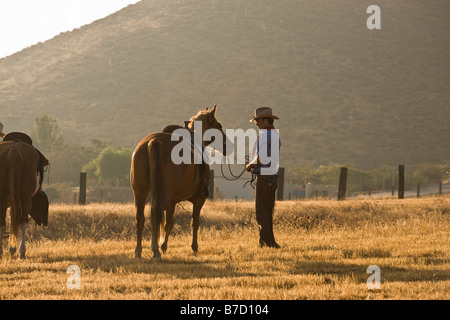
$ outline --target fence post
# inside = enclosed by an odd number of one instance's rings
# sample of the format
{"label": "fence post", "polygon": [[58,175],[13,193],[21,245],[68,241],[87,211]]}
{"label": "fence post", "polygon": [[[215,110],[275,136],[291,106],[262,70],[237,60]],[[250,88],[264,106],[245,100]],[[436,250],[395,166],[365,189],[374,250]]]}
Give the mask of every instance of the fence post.
{"label": "fence post", "polygon": [[79,204],[84,205],[86,204],[86,172],[80,172],[80,181],[79,200]]}
{"label": "fence post", "polygon": [[403,165],[399,165],[398,174],[398,199],[404,199],[405,180],[405,166]]}
{"label": "fence post", "polygon": [[341,167],[340,174],[339,183],[338,196],[338,200],[345,200],[346,194],[347,178],[348,168],[344,167]]}
{"label": "fence post", "polygon": [[284,167],[280,167],[278,171],[277,192],[277,200],[283,200],[284,186],[284,179],[285,169]]}
{"label": "fence post", "polygon": [[420,198],[420,183],[418,183],[417,186],[417,198]]}
{"label": "fence post", "polygon": [[439,196],[443,195],[442,194],[442,181],[440,181],[439,184]]}
{"label": "fence post", "polygon": [[214,200],[214,170],[210,170],[210,176],[209,185],[208,190],[209,188],[209,193],[208,197],[210,200]]}
{"label": "fence post", "polygon": [[396,184],[395,177],[395,170],[392,171],[392,176],[391,191],[391,195],[394,196],[395,194],[395,188]]}

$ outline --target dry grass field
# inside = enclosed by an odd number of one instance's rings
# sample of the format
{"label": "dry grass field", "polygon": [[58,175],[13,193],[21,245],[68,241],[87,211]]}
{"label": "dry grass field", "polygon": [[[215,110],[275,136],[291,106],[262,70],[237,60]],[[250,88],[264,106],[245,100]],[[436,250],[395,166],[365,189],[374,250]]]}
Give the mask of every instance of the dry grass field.
{"label": "dry grass field", "polygon": [[[19,260],[17,254],[11,257],[7,249],[7,241],[3,241],[5,251],[0,262],[0,299],[224,299],[266,300],[321,299],[450,299],[450,197],[441,198],[331,201],[327,200],[277,202],[275,210],[275,236],[282,249],[259,248],[252,202],[206,202],[201,216],[199,235],[199,253],[191,252],[190,213],[191,205],[187,202],[176,208],[174,228],[167,253],[159,260],[153,260],[149,241],[150,231],[146,227],[142,260],[134,258],[135,236],[134,206],[130,204],[50,205],[49,226],[43,229],[30,224],[28,232],[27,260]],[[369,290],[367,284],[369,265],[379,266],[381,274],[381,288]],[[75,265],[81,269],[80,289],[69,289],[67,267]],[[146,225],[150,224],[146,208]]]}

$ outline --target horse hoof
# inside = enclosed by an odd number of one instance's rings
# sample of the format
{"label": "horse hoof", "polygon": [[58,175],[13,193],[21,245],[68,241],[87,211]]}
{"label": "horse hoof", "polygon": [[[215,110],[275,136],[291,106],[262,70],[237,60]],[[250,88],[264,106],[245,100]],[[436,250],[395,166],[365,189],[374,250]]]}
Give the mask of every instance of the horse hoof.
{"label": "horse hoof", "polygon": [[135,258],[141,258],[141,254],[142,250],[136,249],[135,250]]}
{"label": "horse hoof", "polygon": [[165,243],[163,243],[161,247],[161,249],[163,252],[164,254],[167,250],[167,244]]}
{"label": "horse hoof", "polygon": [[17,247],[10,247],[9,250],[10,254],[13,255],[15,254],[17,249],[15,248]]}
{"label": "horse hoof", "polygon": [[161,259],[161,254],[158,252],[154,252],[153,259]]}
{"label": "horse hoof", "polygon": [[20,253],[20,259],[24,260],[25,259],[26,259],[25,253]]}
{"label": "horse hoof", "polygon": [[197,253],[198,251],[198,245],[191,245],[191,247],[194,253]]}

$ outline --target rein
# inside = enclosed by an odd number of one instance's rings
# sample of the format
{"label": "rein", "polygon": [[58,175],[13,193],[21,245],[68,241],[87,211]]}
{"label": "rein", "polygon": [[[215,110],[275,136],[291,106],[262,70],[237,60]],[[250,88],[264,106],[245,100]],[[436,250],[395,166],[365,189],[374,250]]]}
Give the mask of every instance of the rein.
{"label": "rein", "polygon": [[[249,156],[245,156],[246,161],[243,170],[237,175],[236,175],[232,172],[230,164],[228,164],[228,170],[232,177],[230,178],[225,175],[223,168],[223,163],[220,164],[221,171],[223,178],[227,180],[228,181],[235,181],[237,180],[245,173],[246,169],[246,165],[249,161]],[[248,184],[250,183],[250,185],[254,190],[255,188],[254,184],[255,176],[252,172],[252,176],[251,180],[246,181],[244,185],[243,184],[243,188]]]}

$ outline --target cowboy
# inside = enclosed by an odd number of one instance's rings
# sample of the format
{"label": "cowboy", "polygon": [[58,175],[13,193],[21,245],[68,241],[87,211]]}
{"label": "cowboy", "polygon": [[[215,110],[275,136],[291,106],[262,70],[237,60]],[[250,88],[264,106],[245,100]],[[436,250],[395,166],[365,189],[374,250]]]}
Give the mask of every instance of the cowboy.
{"label": "cowboy", "polygon": [[255,202],[256,219],[259,226],[259,234],[260,236],[259,243],[261,247],[266,246],[274,248],[281,248],[276,242],[273,233],[273,214],[275,202],[275,193],[277,186],[280,141],[278,133],[273,124],[275,119],[280,119],[272,113],[272,109],[267,107],[262,107],[255,110],[254,117],[250,118],[250,122],[254,121],[260,132],[254,148],[254,157],[252,161],[246,165],[246,170],[256,175]]}
{"label": "cowboy", "polygon": [[0,138],[2,138],[6,135],[2,132],[4,126],[3,125],[0,121]]}

